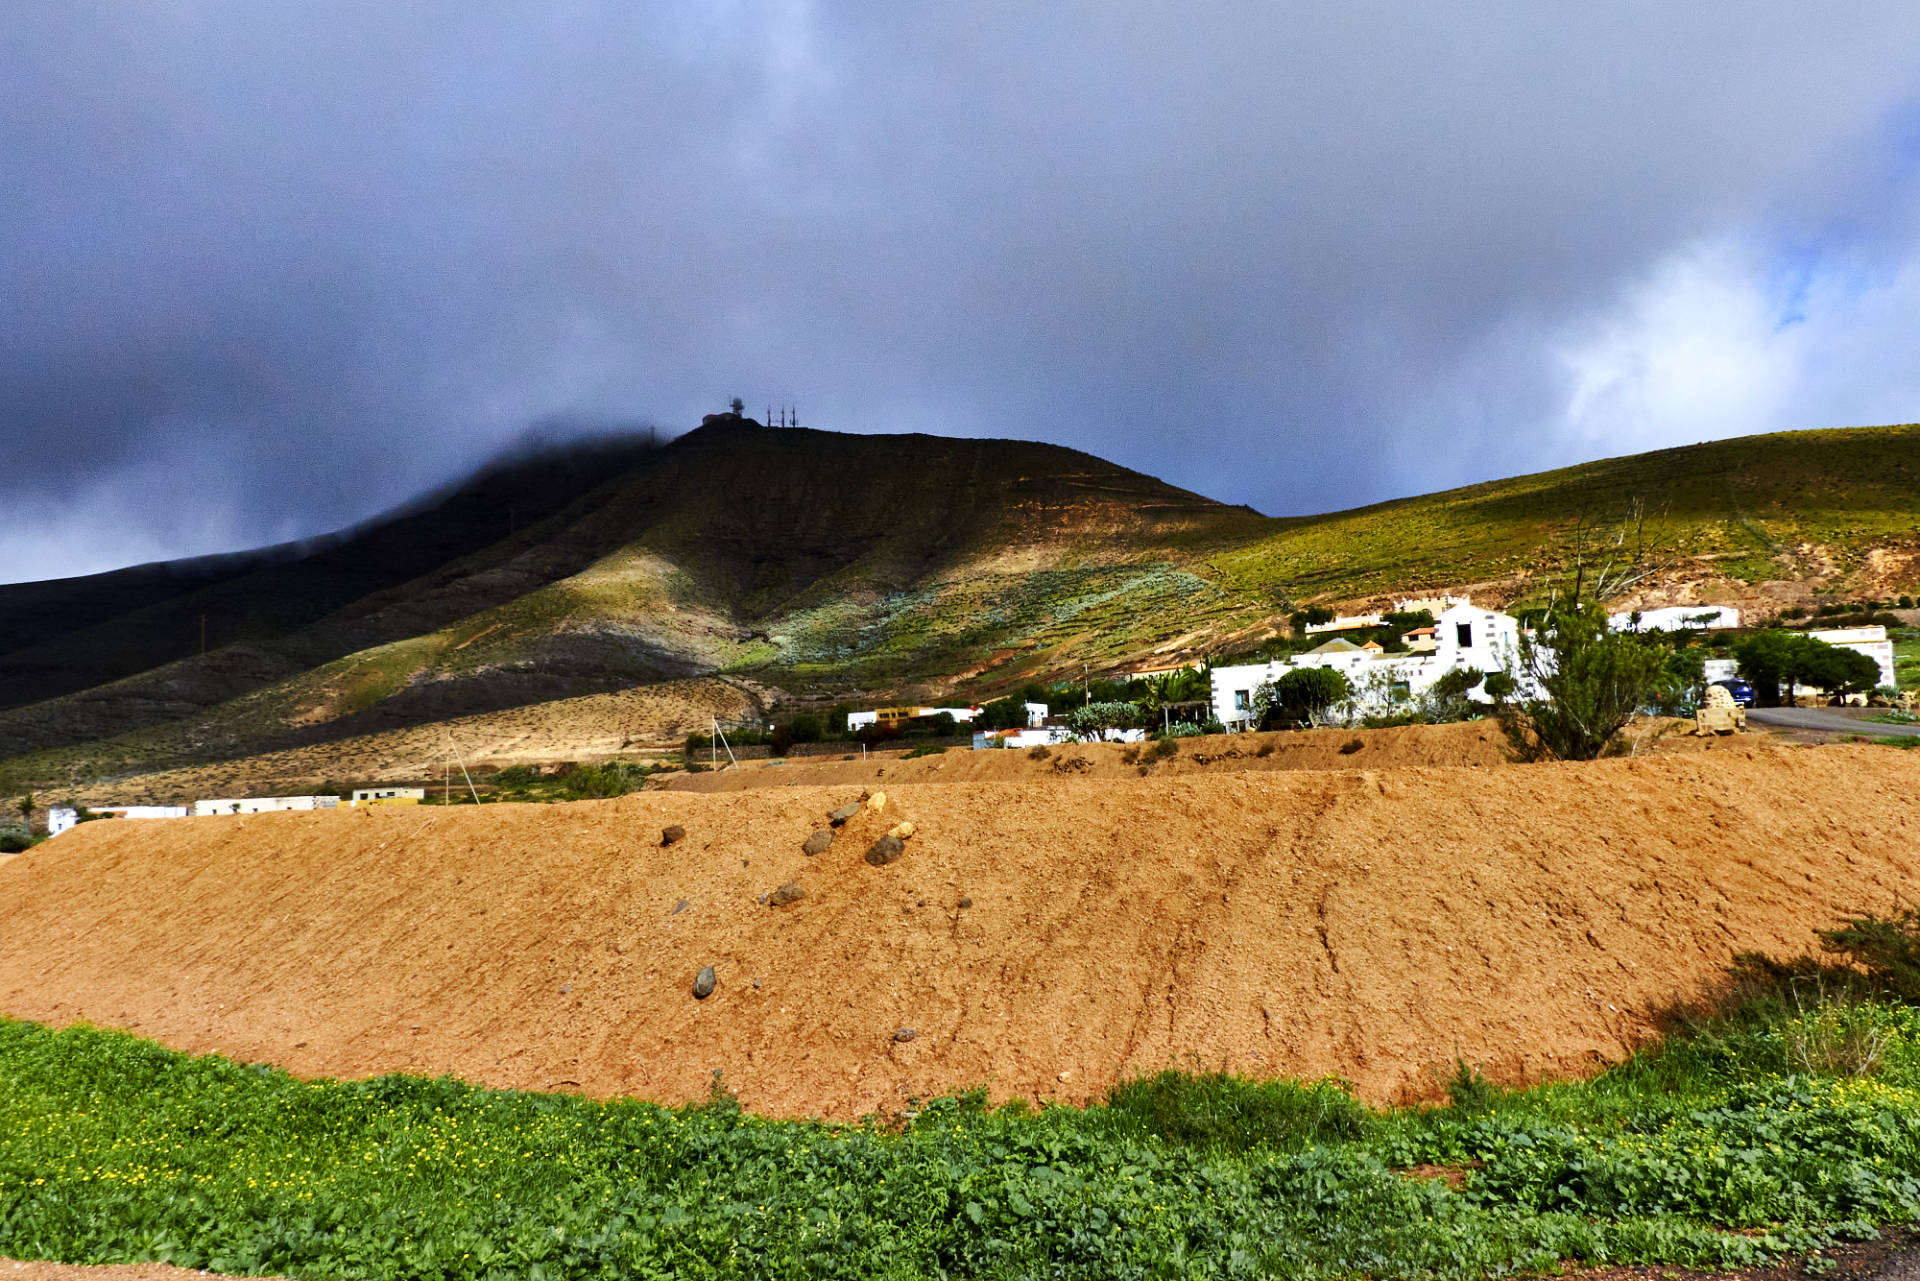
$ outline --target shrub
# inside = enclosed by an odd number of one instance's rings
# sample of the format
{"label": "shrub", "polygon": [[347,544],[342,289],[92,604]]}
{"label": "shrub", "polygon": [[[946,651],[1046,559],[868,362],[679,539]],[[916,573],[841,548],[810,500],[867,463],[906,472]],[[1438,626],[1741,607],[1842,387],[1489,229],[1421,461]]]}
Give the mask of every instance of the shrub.
{"label": "shrub", "polygon": [[1264,758],[1271,755],[1275,750],[1275,745],[1271,742],[1264,742],[1255,753],[1256,757]]}
{"label": "shrub", "polygon": [[1568,603],[1551,606],[1532,635],[1522,633],[1519,661],[1521,672],[1544,696],[1508,700],[1497,705],[1496,713],[1517,760],[1593,760],[1608,750],[1636,711],[1659,697],[1669,688],[1664,643],[1656,636],[1610,631],[1605,613],[1596,603]]}
{"label": "shrub", "polygon": [[1090,702],[1067,715],[1068,728],[1077,736],[1084,738],[1100,738],[1109,730],[1134,728],[1140,721],[1140,711],[1133,703],[1109,700]]}
{"label": "shrub", "polygon": [[1920,912],[1910,908],[1889,919],[1869,914],[1849,920],[1845,926],[1818,933],[1822,947],[1829,952],[1846,955],[1886,995],[1905,1004],[1920,1004]]}
{"label": "shrub", "polygon": [[1359,1138],[1363,1131],[1367,1112],[1336,1082],[1327,1079],[1309,1085],[1291,1081],[1257,1082],[1223,1072],[1195,1075],[1168,1070],[1154,1076],[1120,1083],[1110,1092],[1106,1104],[1110,1118],[1121,1127],[1177,1145],[1218,1151],[1243,1152],[1258,1148],[1296,1152],[1316,1144]]}
{"label": "shrub", "polygon": [[1456,1053],[1455,1069],[1446,1086],[1450,1105],[1464,1114],[1473,1115],[1488,1112],[1498,1100],[1500,1091],[1481,1072]]}
{"label": "shrub", "polygon": [[983,708],[977,723],[983,728],[990,730],[999,730],[1025,728],[1027,724],[1026,700],[1021,697],[1012,695],[986,704]]}
{"label": "shrub", "polygon": [[1040,761],[1048,759],[1052,754],[1049,748],[1045,745],[1036,745],[1029,749],[1027,754],[1030,760]]}
{"label": "shrub", "polygon": [[948,749],[944,746],[932,745],[920,745],[904,753],[903,758],[908,760],[945,753]]}
{"label": "shrub", "polygon": [[24,852],[30,848],[33,842],[30,834],[16,827],[0,829],[0,853],[13,854]]}
{"label": "shrub", "polygon": [[1331,668],[1306,667],[1291,669],[1272,682],[1264,683],[1255,690],[1254,708],[1259,726],[1269,729],[1277,721],[1313,723],[1325,715],[1332,706],[1351,696],[1351,686],[1344,674]]}
{"label": "shrub", "polygon": [[1361,751],[1365,746],[1364,740],[1356,737],[1346,742],[1338,749],[1341,755],[1350,755]]}
{"label": "shrub", "polygon": [[1179,747],[1177,739],[1171,736],[1167,736],[1157,739],[1147,754],[1148,759],[1155,760],[1162,760],[1170,758],[1178,753]]}

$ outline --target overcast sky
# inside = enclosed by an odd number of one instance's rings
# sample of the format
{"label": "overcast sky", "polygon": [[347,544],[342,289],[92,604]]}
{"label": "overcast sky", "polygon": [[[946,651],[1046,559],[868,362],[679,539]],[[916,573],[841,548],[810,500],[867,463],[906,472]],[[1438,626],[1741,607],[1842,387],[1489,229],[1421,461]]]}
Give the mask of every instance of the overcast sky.
{"label": "overcast sky", "polygon": [[1416,3],[717,3],[443,0],[65,0],[0,7],[0,582],[49,577],[304,536],[362,518],[464,472],[537,424],[652,423],[682,431],[738,393],[752,408],[792,400],[808,427],[1050,439],[1276,515],[1327,510],[1595,457],[1748,432],[1920,419],[1920,7],[1896,5]]}

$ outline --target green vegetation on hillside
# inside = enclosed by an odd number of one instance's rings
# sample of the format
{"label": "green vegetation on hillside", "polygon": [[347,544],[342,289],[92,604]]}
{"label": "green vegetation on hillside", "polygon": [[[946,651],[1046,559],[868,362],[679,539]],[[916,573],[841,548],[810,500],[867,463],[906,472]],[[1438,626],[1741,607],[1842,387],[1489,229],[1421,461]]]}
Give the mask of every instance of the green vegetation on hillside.
{"label": "green vegetation on hillside", "polygon": [[[384,587],[315,621],[282,620],[286,628],[66,696],[0,711],[1,785],[49,785],[188,764],[697,673],[726,672],[826,701],[857,689],[864,700],[941,688],[984,700],[1037,680],[1256,651],[1304,607],[1470,587],[1486,602],[1536,601],[1562,579],[1575,537],[1641,510],[1646,538],[1668,578],[1727,587],[1773,579],[1810,580],[1837,598],[1912,596],[1920,541],[1920,426],[1778,433],[1615,459],[1318,517],[1271,519],[1211,501],[1074,451],[1023,442],[783,431],[719,422],[594,479],[593,487],[497,542],[467,549],[487,527],[469,501],[439,531],[433,509],[409,519],[464,553],[413,579]],[[137,647],[143,623],[132,614],[59,637],[80,672],[110,649],[110,668]],[[93,619],[85,582],[43,595]],[[301,561],[274,568],[273,590],[299,595]],[[58,651],[41,644],[16,670],[34,670]],[[192,592],[164,608],[179,627]],[[332,602],[344,588],[336,572],[319,594]],[[0,683],[17,659],[0,653]],[[217,589],[242,592],[245,575]]]}
{"label": "green vegetation on hillside", "polygon": [[1920,1011],[1915,1011],[1914,918],[1858,921],[1822,937],[1865,968],[1744,958],[1724,1011],[1591,1080],[1506,1091],[1460,1062],[1448,1087],[1452,1106],[1368,1112],[1333,1085],[1168,1074],[1120,1086],[1104,1106],[988,1109],[979,1094],[939,1100],[858,1126],[774,1121],[747,1116],[719,1085],[707,1106],[680,1109],[478,1089],[450,1080],[300,1081],[274,1069],[173,1053],[123,1033],[0,1022],[0,1255],[85,1262],[157,1260],[227,1271],[322,1277],[1028,1277],[1475,1276],[1556,1269],[1566,1261],[1724,1267],[1761,1263],[1920,1218]]}
{"label": "green vegetation on hillside", "polygon": [[1281,585],[1295,598],[1345,598],[1443,589],[1473,582],[1559,573],[1561,553],[1576,522],[1619,520],[1636,501],[1644,507],[1651,537],[1671,553],[1737,582],[1799,577],[1825,557],[1844,575],[1862,568],[1870,548],[1920,546],[1920,425],[1778,433],[1712,442],[1607,460],[1324,516],[1289,519],[1271,535],[1213,558],[1228,584],[1252,589]]}

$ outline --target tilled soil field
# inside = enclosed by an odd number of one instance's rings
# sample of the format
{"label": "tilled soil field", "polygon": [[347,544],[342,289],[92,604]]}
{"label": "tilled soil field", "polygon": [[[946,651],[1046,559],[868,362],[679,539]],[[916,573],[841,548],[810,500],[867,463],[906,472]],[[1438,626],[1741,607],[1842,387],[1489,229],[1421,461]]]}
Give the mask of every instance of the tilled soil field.
{"label": "tilled soil field", "polygon": [[[848,1118],[981,1083],[998,1096],[1084,1101],[1123,1076],[1177,1066],[1271,1075],[1343,1075],[1373,1102],[1433,1096],[1456,1051],[1507,1082],[1586,1071],[1646,1038],[1661,1007],[1696,996],[1741,949],[1796,955],[1844,911],[1886,911],[1920,891],[1920,760],[1878,747],[1754,748],[1558,766],[1239,773],[1112,780],[1072,777],[893,787],[882,810],[861,809],[815,857],[801,847],[860,787],[793,786],[711,795],[651,792],[609,801],[91,823],[0,867],[0,1011],[27,1019],[120,1026],[180,1048],[279,1063],[301,1074],[452,1073],[483,1084],[681,1101],[704,1096],[716,1070],[757,1111]],[[862,856],[900,820],[916,825],[897,860],[877,866]],[[704,1001],[689,992],[706,965],[718,983]]]}

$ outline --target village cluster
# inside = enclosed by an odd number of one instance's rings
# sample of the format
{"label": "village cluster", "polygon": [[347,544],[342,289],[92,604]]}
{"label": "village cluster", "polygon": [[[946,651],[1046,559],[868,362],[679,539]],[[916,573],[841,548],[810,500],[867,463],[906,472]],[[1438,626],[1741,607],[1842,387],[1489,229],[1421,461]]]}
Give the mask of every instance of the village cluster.
{"label": "village cluster", "polygon": [[[1231,733],[1257,728],[1261,712],[1260,693],[1290,672],[1318,668],[1339,672],[1349,693],[1343,708],[1352,719],[1389,715],[1430,695],[1452,673],[1466,673],[1477,679],[1460,697],[1485,705],[1495,701],[1481,676],[1517,672],[1524,625],[1513,614],[1477,607],[1467,597],[1445,596],[1396,600],[1391,612],[1335,617],[1304,624],[1304,633],[1328,638],[1309,650],[1256,662],[1211,667],[1206,700],[1182,709]],[[57,835],[92,817],[137,819],[206,817],[337,808],[343,803],[339,795],[315,795],[205,799],[181,806],[52,806],[47,833]],[[1045,747],[1089,735],[1043,702],[1024,702],[1025,724],[973,731],[975,749]],[[1611,614],[1608,626],[1617,631],[1735,630],[1741,626],[1740,610],[1727,606],[1679,606]],[[980,723],[982,706],[892,706],[848,713],[848,731],[902,729],[915,722],[950,721],[955,727]],[[1881,625],[1807,631],[1806,636],[1872,658],[1884,687],[1896,684],[1894,646]],[[381,786],[355,789],[345,803],[352,806],[423,803],[423,788]],[[1430,616],[1432,623],[1400,633],[1401,648],[1392,651],[1371,637],[1356,643],[1343,634],[1377,634],[1397,616]],[[1738,674],[1734,659],[1709,657],[1703,664],[1708,685],[1729,682]],[[1148,728],[1114,726],[1092,734],[1106,741],[1137,742],[1152,736]],[[1540,695],[1523,673],[1514,693],[1526,698]]]}

